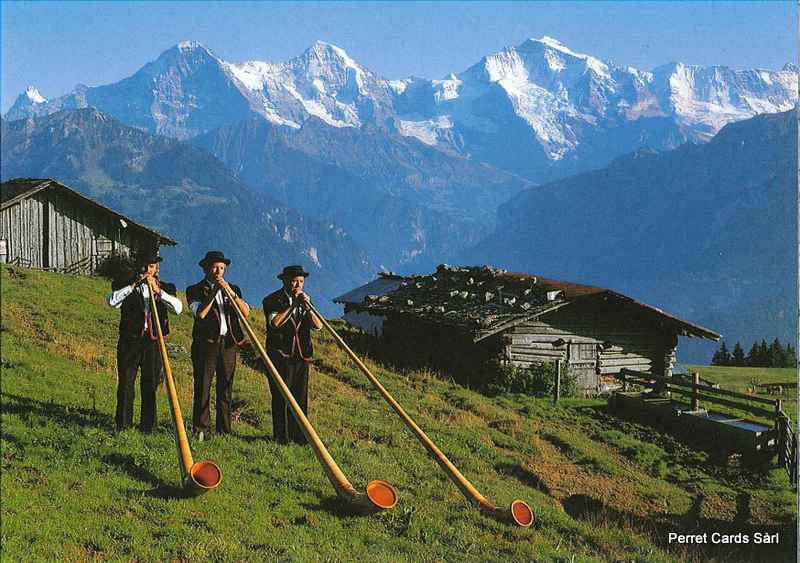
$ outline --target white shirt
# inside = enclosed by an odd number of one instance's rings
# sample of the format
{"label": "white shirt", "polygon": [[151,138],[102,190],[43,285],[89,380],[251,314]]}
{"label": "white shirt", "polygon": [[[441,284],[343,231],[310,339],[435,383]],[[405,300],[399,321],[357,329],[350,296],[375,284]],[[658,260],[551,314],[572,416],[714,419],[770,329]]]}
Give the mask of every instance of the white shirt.
{"label": "white shirt", "polygon": [[[150,295],[149,288],[144,282],[135,289],[128,285],[116,291],[113,291],[108,294],[106,299],[109,306],[119,309],[126,298],[135,291],[140,292],[144,300],[145,320],[145,331],[149,328],[148,321],[150,309],[150,303],[149,299]],[[170,295],[162,289],[160,294],[156,297],[161,299],[176,315],[180,315],[182,311],[182,302],[176,297]]]}
{"label": "white shirt", "polygon": [[[215,295],[214,300],[219,314],[220,322],[220,336],[225,336],[228,332],[227,321],[224,312],[224,303],[222,295],[222,291],[220,288]],[[195,316],[197,315],[197,312],[201,305],[200,301],[194,301],[189,304],[189,306]]]}

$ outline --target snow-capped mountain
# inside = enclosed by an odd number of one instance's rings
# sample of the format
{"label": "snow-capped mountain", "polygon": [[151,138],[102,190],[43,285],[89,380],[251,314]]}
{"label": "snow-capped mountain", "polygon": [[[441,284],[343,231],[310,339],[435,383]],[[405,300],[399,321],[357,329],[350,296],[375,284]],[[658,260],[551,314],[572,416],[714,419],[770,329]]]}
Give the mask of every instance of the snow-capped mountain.
{"label": "snow-capped mountain", "polygon": [[114,84],[93,88],[79,86],[71,94],[48,100],[32,88],[20,97],[5,117],[10,120],[50,113],[64,108],[94,106],[126,123],[156,133],[184,139],[245,119],[252,111],[276,125],[297,129],[313,116],[331,127],[369,127],[416,139],[425,144],[519,173],[537,181],[606,164],[617,156],[646,145],[661,149],[671,148],[685,141],[705,142],[726,124],[762,113],[775,113],[793,108],[797,98],[797,69],[789,64],[781,70],[736,70],[722,66],[702,67],[673,63],[648,71],[619,66],[573,50],[548,36],[488,55],[466,70],[439,80],[415,78],[388,80],[363,67],[337,46],[319,41],[299,56],[285,62],[227,62],[196,42],[181,42],[130,77]]}
{"label": "snow-capped mountain", "polygon": [[667,149],[686,141],[707,141],[727,123],[761,114],[790,110],[797,100],[797,70],[788,65],[783,71],[735,70],[725,67],[696,67],[678,63],[661,66],[649,73],[630,67],[623,68],[588,55],[576,53],[553,38],[542,37],[485,57],[465,72],[440,80],[410,80],[390,82],[398,97],[398,130],[429,144],[444,145],[534,178],[552,165],[561,169],[561,174],[603,164],[644,144]]}

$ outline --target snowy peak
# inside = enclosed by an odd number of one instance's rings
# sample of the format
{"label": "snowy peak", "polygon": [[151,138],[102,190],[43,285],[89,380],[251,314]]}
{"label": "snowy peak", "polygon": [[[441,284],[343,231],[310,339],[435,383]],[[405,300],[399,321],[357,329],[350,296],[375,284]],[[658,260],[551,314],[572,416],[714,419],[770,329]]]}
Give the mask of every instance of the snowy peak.
{"label": "snowy peak", "polygon": [[154,75],[177,71],[185,75],[195,72],[207,65],[220,66],[223,62],[212,51],[197,41],[183,41],[166,50],[154,61],[145,65],[140,72],[144,72],[150,75]]}
{"label": "snowy peak", "polygon": [[23,117],[39,115],[47,112],[43,111],[47,103],[47,99],[41,95],[36,87],[29,85],[23,93],[18,96],[9,111],[6,115],[6,119],[10,120],[23,118]]}
{"label": "snowy peak", "polygon": [[333,44],[318,40],[299,57],[309,62],[327,66],[336,66],[348,68],[361,68],[346,52],[345,50]]}
{"label": "snowy peak", "polygon": [[36,104],[43,103],[47,101],[39,92],[37,88],[31,85],[26,88],[24,95],[32,103]]}

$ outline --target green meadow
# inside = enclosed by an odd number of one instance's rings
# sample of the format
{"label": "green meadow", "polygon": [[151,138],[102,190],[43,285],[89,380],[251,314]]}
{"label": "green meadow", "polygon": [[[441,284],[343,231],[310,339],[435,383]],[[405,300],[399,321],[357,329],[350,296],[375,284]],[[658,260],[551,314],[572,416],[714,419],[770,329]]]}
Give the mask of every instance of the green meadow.
{"label": "green meadow", "polygon": [[[316,333],[317,358],[312,369],[310,420],[342,470],[360,491],[372,478],[390,481],[400,493],[397,507],[380,513],[358,514],[337,497],[310,448],[272,442],[269,389],[251,350],[243,350],[235,379],[234,434],[192,445],[195,460],[214,459],[225,474],[218,490],[188,498],[180,488],[178,461],[166,394],[159,393],[159,430],[147,436],[135,430],[113,433],[116,382],[115,359],[118,313],[104,304],[108,281],[2,267],[2,378],[0,382],[1,442],[0,509],[3,561],[654,561],[795,561],[796,498],[785,471],[774,462],[747,469],[730,460],[720,461],[646,425],[620,419],[608,411],[605,399],[566,399],[558,402],[519,395],[485,396],[424,371],[405,371],[366,360],[377,377],[483,495],[506,507],[517,497],[526,500],[536,513],[534,525],[527,530],[489,518],[472,507],[358,370],[350,363],[326,333]],[[192,320],[187,314],[173,318],[168,347],[185,420],[191,417],[192,380],[189,353]],[[670,544],[668,532],[703,533],[778,533],[778,544]],[[703,377],[734,381],[729,373],[699,367]],[[255,310],[250,322],[263,337],[264,315]],[[347,339],[356,336],[339,320],[334,324]],[[762,377],[793,378],[792,374],[765,373]],[[245,296],[253,304],[262,296]]]}

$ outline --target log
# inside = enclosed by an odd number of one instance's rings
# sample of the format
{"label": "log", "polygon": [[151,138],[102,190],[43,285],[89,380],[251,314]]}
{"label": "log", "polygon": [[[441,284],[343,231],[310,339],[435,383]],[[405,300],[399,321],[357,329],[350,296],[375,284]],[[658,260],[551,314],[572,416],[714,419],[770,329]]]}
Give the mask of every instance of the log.
{"label": "log", "polygon": [[631,358],[633,359],[615,360],[605,360],[601,359],[599,363],[601,367],[610,367],[614,366],[619,367],[629,367],[629,369],[635,369],[628,366],[635,366],[633,365],[641,366],[647,369],[652,365],[651,361],[645,358]]}
{"label": "log", "polygon": [[507,356],[512,361],[518,360],[521,361],[554,361],[560,359],[564,359],[564,355],[554,354],[528,354],[512,353]]}

